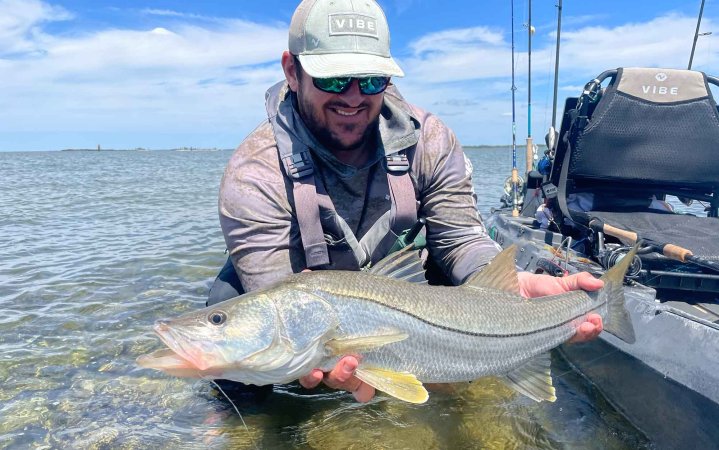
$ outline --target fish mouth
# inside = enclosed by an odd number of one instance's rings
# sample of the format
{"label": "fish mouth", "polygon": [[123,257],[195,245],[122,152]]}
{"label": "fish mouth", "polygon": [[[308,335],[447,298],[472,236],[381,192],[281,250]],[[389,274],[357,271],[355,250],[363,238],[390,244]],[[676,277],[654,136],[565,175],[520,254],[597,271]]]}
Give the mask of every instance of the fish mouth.
{"label": "fish mouth", "polygon": [[210,367],[204,360],[202,350],[196,346],[192,345],[188,339],[184,338],[181,332],[171,326],[170,321],[162,319],[157,320],[153,328],[155,332],[162,341],[171,351],[175,353],[175,356],[186,362],[188,366],[202,371],[206,370]]}

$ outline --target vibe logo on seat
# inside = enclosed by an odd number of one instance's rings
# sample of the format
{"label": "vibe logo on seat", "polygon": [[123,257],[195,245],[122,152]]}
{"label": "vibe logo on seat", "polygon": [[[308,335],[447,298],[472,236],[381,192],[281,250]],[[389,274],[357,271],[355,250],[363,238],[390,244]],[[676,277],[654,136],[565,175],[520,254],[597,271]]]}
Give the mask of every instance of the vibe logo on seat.
{"label": "vibe logo on seat", "polygon": [[[642,91],[646,94],[671,95],[678,95],[678,87],[671,87],[652,85],[642,85]],[[655,75],[655,79],[660,82],[665,82],[668,78],[667,74],[663,72],[660,72]]]}
{"label": "vibe logo on seat", "polygon": [[650,94],[648,93],[663,95],[678,95],[678,87],[671,87],[651,85],[642,85],[642,89],[645,94]]}

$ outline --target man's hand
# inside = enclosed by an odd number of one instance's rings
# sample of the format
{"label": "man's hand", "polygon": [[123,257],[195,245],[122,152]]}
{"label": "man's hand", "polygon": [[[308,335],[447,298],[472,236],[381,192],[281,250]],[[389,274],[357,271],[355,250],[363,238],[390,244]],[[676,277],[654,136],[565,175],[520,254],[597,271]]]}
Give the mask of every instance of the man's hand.
{"label": "man's hand", "polygon": [[[310,389],[314,388],[323,382],[331,388],[345,390],[351,393],[358,402],[367,402],[373,398],[375,394],[375,389],[355,377],[354,373],[359,363],[356,357],[350,356],[344,356],[331,371],[326,374],[318,369],[314,369],[307,375],[299,379],[300,384],[305,388]],[[311,269],[305,269],[301,272],[311,272]]]}
{"label": "man's hand", "polygon": [[[528,298],[559,294],[570,291],[580,289],[588,291],[595,291],[603,288],[603,281],[592,276],[591,274],[584,272],[564,277],[554,277],[546,275],[533,274],[528,272],[519,272],[518,275],[520,287],[520,292],[523,296]],[[602,319],[598,314],[592,313],[587,316],[587,321],[581,324],[577,329],[576,334],[567,342],[574,343],[585,342],[595,339],[603,331]]]}
{"label": "man's hand", "polygon": [[330,372],[324,374],[320,369],[315,369],[309,374],[299,379],[301,386],[309,389],[314,388],[322,382],[333,389],[340,389],[345,390],[351,393],[358,402],[367,402],[373,398],[375,394],[375,389],[371,386],[363,382],[353,375],[359,363],[356,357],[352,356],[344,356]]}

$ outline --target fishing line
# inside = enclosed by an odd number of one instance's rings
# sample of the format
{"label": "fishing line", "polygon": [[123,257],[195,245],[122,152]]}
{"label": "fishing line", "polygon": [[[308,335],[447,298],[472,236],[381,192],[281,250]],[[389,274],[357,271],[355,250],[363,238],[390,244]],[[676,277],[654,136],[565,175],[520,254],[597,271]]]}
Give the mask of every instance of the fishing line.
{"label": "fishing line", "polygon": [[224,396],[230,403],[239,416],[242,423],[244,427],[253,446],[256,450],[260,450],[256,443],[252,436],[250,431],[241,414],[238,408],[230,398],[219,385],[213,379],[205,378],[216,386],[217,388]]}
{"label": "fishing line", "polygon": [[[603,355],[597,357],[588,361],[587,360],[587,365],[590,365],[619,351],[620,350],[616,348],[608,352]],[[562,373],[556,375],[556,377],[559,378],[563,377],[572,372],[577,373],[584,377],[584,378],[589,379],[588,377],[581,372],[578,368],[575,367]],[[572,366],[571,362],[569,362],[568,358],[563,356],[563,358]],[[552,375],[553,378],[555,375]],[[568,344],[571,345],[573,344]]]}

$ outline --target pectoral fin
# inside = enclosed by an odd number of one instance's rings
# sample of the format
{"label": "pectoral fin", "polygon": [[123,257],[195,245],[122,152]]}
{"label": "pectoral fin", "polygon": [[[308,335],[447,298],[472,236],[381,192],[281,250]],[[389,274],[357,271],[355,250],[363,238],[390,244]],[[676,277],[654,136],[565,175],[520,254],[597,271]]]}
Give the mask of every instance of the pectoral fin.
{"label": "pectoral fin", "polygon": [[408,334],[401,332],[394,332],[386,334],[380,335],[353,337],[345,337],[332,339],[325,344],[332,354],[338,356],[355,353],[360,353],[378,348],[392,343],[401,341],[407,338]]}
{"label": "pectoral fin", "polygon": [[533,359],[506,375],[505,380],[510,387],[515,390],[538,402],[545,400],[552,402],[556,401],[555,389],[552,384],[551,371],[551,360],[548,352]]}
{"label": "pectoral fin", "polygon": [[426,402],[428,398],[428,393],[421,382],[412,374],[404,372],[402,373],[384,369],[372,367],[361,367],[356,370],[355,376],[364,382],[385,393],[401,400],[416,404],[420,404]]}

